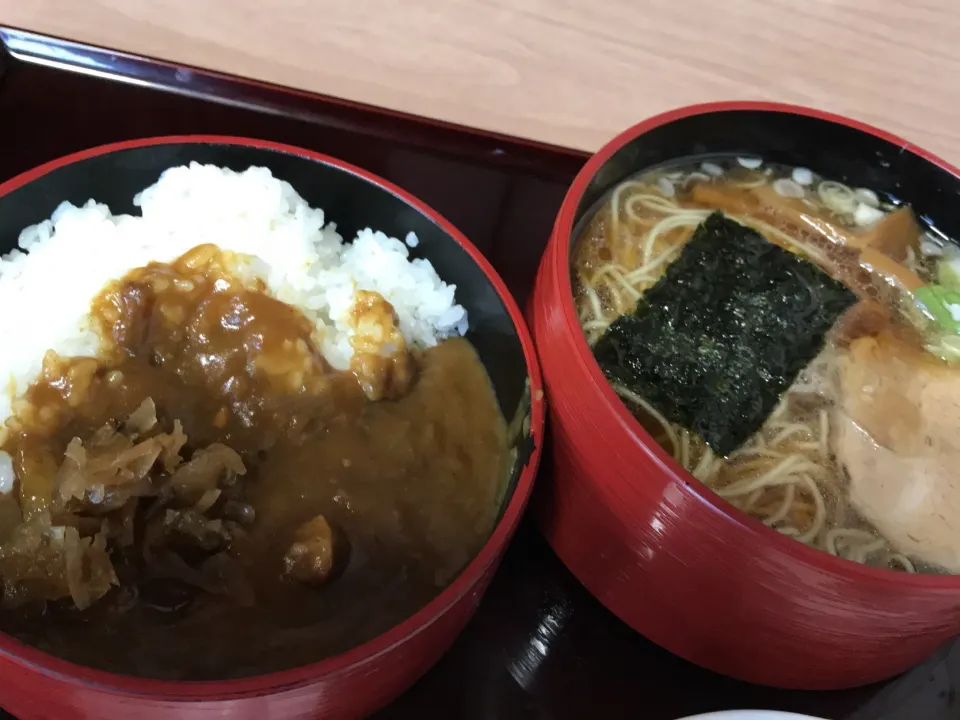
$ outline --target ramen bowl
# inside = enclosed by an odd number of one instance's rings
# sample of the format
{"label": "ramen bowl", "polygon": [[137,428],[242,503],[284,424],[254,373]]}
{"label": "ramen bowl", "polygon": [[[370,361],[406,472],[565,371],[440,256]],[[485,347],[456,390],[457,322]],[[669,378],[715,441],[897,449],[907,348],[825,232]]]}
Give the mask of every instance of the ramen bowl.
{"label": "ramen bowl", "polygon": [[429,259],[440,276],[456,286],[457,299],[470,315],[469,338],[493,383],[494,394],[507,420],[514,419],[513,464],[499,485],[496,525],[480,550],[434,598],[384,632],[348,650],[309,665],[236,679],[183,682],[125,676],[77,665],[28,646],[7,635],[0,635],[1,706],[18,718],[207,718],[222,717],[251,718],[355,718],[369,713],[396,697],[437,661],[472,616],[527,503],[539,459],[544,413],[539,371],[528,332],[513,299],[487,260],[448,222],[406,192],[358,168],[307,150],[263,141],[225,137],[163,137],[104,146],[59,159],[0,184],[0,248],[4,253],[15,247],[21,229],[49,217],[63,200],[79,205],[91,197],[109,205],[113,213],[134,213],[133,193],[154,183],[165,169],[195,162],[242,171],[251,166],[265,167],[294,186],[313,207],[322,206],[346,239],[364,227],[377,227],[397,238],[413,231],[420,243],[409,241],[411,256]]}
{"label": "ramen bowl", "polygon": [[615,138],[588,161],[567,193],[541,264],[529,310],[552,412],[551,423],[555,476],[536,501],[537,522],[554,550],[587,589],[629,626],[675,654],[717,672],[751,682],[787,688],[824,689],[858,686],[890,677],[923,660],[960,629],[960,577],[940,574],[909,574],[853,563],[799,543],[741,512],[699,482],[653,440],[607,382],[588,345],[572,299],[571,250],[577,226],[617,184],[640,171],[685,159],[718,154],[745,157],[810,169],[824,177],[898,197],[951,238],[960,234],[960,181],[954,168],[905,141],[849,119],[798,107],[758,103],[725,103],[685,108],[646,120]]}

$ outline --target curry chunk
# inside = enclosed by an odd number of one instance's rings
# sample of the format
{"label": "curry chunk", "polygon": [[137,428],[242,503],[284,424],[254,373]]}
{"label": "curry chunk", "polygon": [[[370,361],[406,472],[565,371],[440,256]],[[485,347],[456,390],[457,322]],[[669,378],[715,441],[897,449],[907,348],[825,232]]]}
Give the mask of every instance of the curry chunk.
{"label": "curry chunk", "polygon": [[415,378],[415,359],[409,351],[404,337],[399,328],[399,319],[393,306],[377,292],[361,290],[357,292],[350,319],[354,332],[351,342],[354,352],[350,367],[367,398],[372,401],[387,399],[397,399],[407,393]]}
{"label": "curry chunk", "polygon": [[323,584],[331,578],[336,567],[342,566],[343,558],[339,556],[346,551],[343,541],[338,538],[334,530],[323,515],[318,515],[300,526],[295,534],[295,538],[284,557],[285,573],[290,577],[304,583],[315,585]]}

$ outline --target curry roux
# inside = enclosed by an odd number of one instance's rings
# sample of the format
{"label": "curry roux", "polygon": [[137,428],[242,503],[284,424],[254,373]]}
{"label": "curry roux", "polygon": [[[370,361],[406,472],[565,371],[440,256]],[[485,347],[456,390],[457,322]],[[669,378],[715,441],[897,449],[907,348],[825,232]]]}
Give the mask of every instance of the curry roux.
{"label": "curry roux", "polygon": [[[76,529],[87,544],[105,541],[117,576],[111,590],[83,611],[66,599],[31,602],[29,587],[19,589],[17,607],[2,611],[0,628],[52,654],[82,664],[129,675],[195,680],[246,676],[300,665],[346,650],[390,628],[434,597],[480,549],[495,524],[497,490],[507,468],[506,426],[484,367],[466,339],[449,339],[419,354],[404,347],[388,302],[365,293],[355,310],[359,346],[351,371],[334,371],[319,352],[313,323],[298,310],[268,296],[256,280],[244,280],[244,260],[208,245],[196,248],[174,262],[139,268],[105,289],[92,308],[105,344],[99,359],[46,357],[42,376],[19,402],[3,448],[14,458],[18,494],[0,500],[0,541],[6,542],[28,516]],[[57,504],[57,473],[74,438],[73,450],[124,432],[123,447],[139,441],[128,427],[146,408],[155,413],[155,427],[166,447],[186,442],[168,472],[157,470],[141,496],[99,515],[91,494],[73,504]],[[218,554],[239,565],[245,590],[205,591],[144,569],[152,518],[163,515],[175,525],[197,517],[227,534]],[[165,495],[175,468],[222,444],[227,481],[192,495],[187,513],[183,496]],[[9,591],[16,569],[0,545],[0,568]],[[107,521],[127,524],[123,542],[106,532]],[[311,565],[309,552],[320,546],[333,553]],[[200,555],[183,552],[179,557],[195,567]],[[377,357],[377,337],[389,351]],[[370,325],[373,317],[383,324],[382,334]],[[31,563],[54,562],[38,554]],[[60,569],[39,567],[55,577]]]}

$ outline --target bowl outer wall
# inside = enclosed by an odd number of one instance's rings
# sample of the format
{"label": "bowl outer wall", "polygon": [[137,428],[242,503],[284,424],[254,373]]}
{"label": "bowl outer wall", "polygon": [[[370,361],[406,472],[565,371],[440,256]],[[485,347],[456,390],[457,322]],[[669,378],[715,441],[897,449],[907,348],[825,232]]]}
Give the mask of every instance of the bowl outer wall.
{"label": "bowl outer wall", "polygon": [[314,664],[249,678],[204,682],[178,682],[150,680],[121,676],[75,665],[25,645],[7,635],[0,633],[0,705],[22,720],[49,718],[75,719],[136,717],[145,720],[175,716],[189,720],[228,716],[256,720],[271,718],[356,718],[367,714],[391,701],[430,668],[450,646],[475,611],[526,506],[539,463],[545,411],[540,371],[529,332],[517,305],[492,265],[452,224],[416,198],[391,183],[357,167],[322,154],[289,145],[250,138],[198,135],[147,138],[95,147],[51,161],[0,184],[0,197],[62,168],[87,159],[138,148],[183,144],[238,146],[297,156],[333,167],[360,178],[398,198],[434,224],[462,248],[479,267],[505,307],[520,340],[530,384],[530,433],[534,445],[512,494],[489,540],[461,574],[425,607],[385,633],[349,651]]}
{"label": "bowl outer wall", "polygon": [[646,433],[607,384],[581,333],[572,301],[570,277],[570,241],[580,202],[591,180],[619,149],[650,131],[698,114],[746,110],[796,114],[859,129],[917,154],[956,175],[955,170],[901,140],[850,120],[804,108],[764,103],[724,103],[680,109],[645,121],[614,139],[587,163],[567,193],[539,271],[529,312],[550,402],[554,478],[538,492],[536,514],[541,528],[554,550],[584,585],[623,621],[666,649],[703,667],[750,682],[787,688],[830,689],[857,686],[893,676],[923,660],[960,629],[960,577],[915,576],[874,569],[841,560],[805,546],[770,529],[732,507],[686,473]]}

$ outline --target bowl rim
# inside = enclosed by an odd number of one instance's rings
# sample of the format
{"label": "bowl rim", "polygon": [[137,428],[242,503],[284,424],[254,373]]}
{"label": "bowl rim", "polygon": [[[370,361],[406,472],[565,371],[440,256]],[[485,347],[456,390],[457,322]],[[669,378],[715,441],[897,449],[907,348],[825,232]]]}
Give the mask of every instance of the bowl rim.
{"label": "bowl rim", "polygon": [[530,434],[535,443],[509,500],[484,546],[451,583],[422,608],[383,633],[343,653],[291,669],[227,680],[175,681],[140,678],[94,669],[56,657],[0,632],[0,657],[58,681],[127,697],[153,697],[172,702],[227,701],[295,690],[340,674],[352,674],[428,628],[472,592],[475,585],[506,548],[528,502],[540,460],[544,436],[545,404],[541,374],[531,335],[517,303],[493,265],[451,222],[409,192],[367,170],[325,154],[293,145],[249,137],[227,135],[191,134],[149,137],[104,144],[62,156],[25,171],[0,184],[0,198],[60,168],[93,158],[128,150],[167,145],[231,145],[299,156],[359,177],[405,202],[456,241],[479,267],[505,307],[521,344],[529,380],[530,414]]}
{"label": "bowl rim", "polygon": [[726,710],[712,711],[682,718],[678,720],[823,720],[819,717],[787,711],[756,709],[745,709],[743,710]]}
{"label": "bowl rim", "polygon": [[645,453],[671,482],[685,487],[701,506],[724,517],[730,525],[759,542],[770,543],[781,552],[817,570],[864,583],[876,588],[908,588],[920,590],[960,591],[960,575],[940,575],[921,573],[902,573],[848,561],[803,544],[770,528],[735,507],[695,479],[661,447],[634,417],[607,382],[586,341],[574,307],[570,265],[571,238],[575,227],[578,207],[589,185],[600,169],[625,145],[655,129],[689,117],[727,112],[749,111],[803,116],[845,126],[877,137],[916,155],[959,178],[960,171],[933,154],[897,136],[860,121],[806,106],[760,101],[724,101],[684,106],[651,117],[623,131],[607,143],[590,158],[577,175],[567,191],[554,225],[550,260],[559,285],[562,320],[573,342],[573,359],[591,382],[590,399],[598,408],[602,408],[616,420],[637,451]]}

